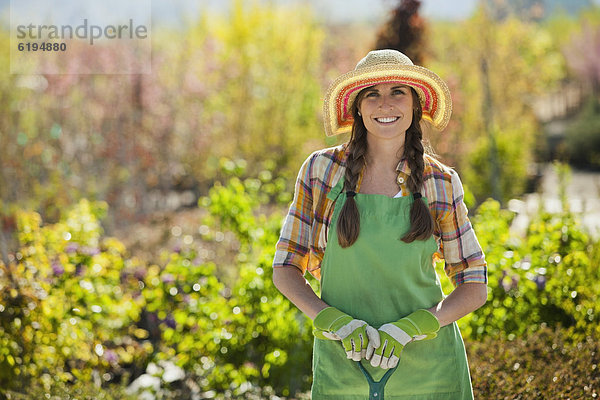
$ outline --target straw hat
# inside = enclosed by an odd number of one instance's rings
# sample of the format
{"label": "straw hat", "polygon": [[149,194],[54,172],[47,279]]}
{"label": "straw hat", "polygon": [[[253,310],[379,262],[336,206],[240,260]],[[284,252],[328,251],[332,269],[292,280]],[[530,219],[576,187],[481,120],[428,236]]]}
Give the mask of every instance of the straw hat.
{"label": "straw hat", "polygon": [[399,51],[387,49],[368,52],[366,57],[359,61],[354,70],[340,76],[331,84],[326,93],[324,105],[324,123],[327,136],[331,136],[352,131],[353,117],[351,113],[351,106],[358,93],[364,88],[382,83],[397,82],[414,88],[418,94],[422,107],[424,119],[430,121],[433,127],[441,131],[446,127],[449,121],[452,109],[452,102],[448,87],[440,77],[431,71],[423,67],[414,65],[408,57]]}

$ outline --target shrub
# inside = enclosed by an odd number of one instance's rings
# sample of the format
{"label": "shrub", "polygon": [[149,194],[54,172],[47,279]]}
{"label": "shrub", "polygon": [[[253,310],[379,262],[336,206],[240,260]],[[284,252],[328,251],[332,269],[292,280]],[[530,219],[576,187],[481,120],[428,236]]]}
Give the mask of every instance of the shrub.
{"label": "shrub", "polygon": [[575,215],[563,204],[563,212],[552,214],[542,210],[531,220],[525,238],[516,237],[510,233],[511,211],[501,210],[498,202],[489,199],[481,205],[473,222],[488,263],[489,287],[488,303],[459,322],[466,336],[475,339],[506,334],[510,337],[536,331],[541,324],[570,328],[575,340],[600,333],[598,318],[600,311],[600,272],[597,267],[600,244],[587,234]]}
{"label": "shrub", "polygon": [[569,124],[565,138],[565,145],[566,155],[570,163],[576,166],[584,168],[592,168],[596,169],[600,168],[600,101],[591,94],[585,102],[582,109],[571,123]]}
{"label": "shrub", "polygon": [[153,349],[136,341],[134,322],[138,320],[141,308],[140,297],[136,295],[136,288],[121,282],[121,272],[126,262],[124,258],[125,248],[115,239],[101,237],[102,229],[99,222],[106,211],[106,203],[93,203],[83,200],[67,211],[59,223],[44,226],[38,213],[22,211],[17,213],[18,236],[21,246],[10,265],[0,265],[0,386],[7,388],[23,388],[32,377],[40,377],[45,386],[52,385],[53,379],[44,380],[44,376],[51,374],[61,382],[79,380],[90,381],[94,370],[105,382],[117,378],[124,370],[115,367],[121,363],[133,362],[133,349],[136,362],[141,362]]}
{"label": "shrub", "polygon": [[570,399],[597,398],[600,393],[600,373],[598,365],[600,361],[600,344],[596,337],[588,336],[574,343],[568,329],[553,329],[543,326],[536,332],[510,340],[503,338],[495,338],[489,337],[480,342],[467,342],[466,347],[469,359],[475,398],[488,399],[524,400],[531,399]]}
{"label": "shrub", "polygon": [[[0,386],[5,397],[75,396],[85,398],[96,389],[99,398],[125,398],[122,386],[150,369],[151,365],[177,364],[185,377],[172,382],[161,375],[159,397],[175,399],[193,393],[218,399],[287,396],[306,398],[311,379],[312,336],[310,322],[272,284],[271,264],[283,214],[265,211],[279,189],[264,172],[262,178],[242,180],[234,177],[213,187],[200,203],[208,212],[202,234],[204,242],[220,243],[219,234],[232,236],[236,251],[235,257],[215,263],[204,260],[192,245],[163,253],[156,263],[148,265],[129,255],[117,239],[104,237],[100,223],[107,205],[83,200],[64,213],[56,224],[43,224],[39,214],[23,211],[16,213],[20,249],[0,271]],[[526,238],[517,238],[510,234],[511,211],[502,210],[496,201],[484,202],[473,220],[488,261],[490,299],[485,306],[459,321],[469,348],[476,390],[488,397],[510,392],[524,399],[561,389],[565,396],[597,391],[597,344],[600,283],[597,267],[600,248],[581,228],[573,213],[552,214],[542,212],[531,222]],[[229,286],[217,278],[217,269],[234,269],[237,279]],[[576,375],[587,378],[583,385],[575,386]],[[538,361],[551,366],[545,373]]]}
{"label": "shrub", "polygon": [[0,399],[5,400],[25,400],[36,399],[59,400],[68,399],[93,400],[138,400],[138,396],[131,396],[127,394],[122,386],[115,385],[105,388],[88,381],[82,380],[69,383],[62,382],[58,377],[53,378],[48,375],[40,377],[41,379],[33,380],[27,389],[26,394],[10,390],[5,391],[4,393],[0,392]]}
{"label": "shrub", "polygon": [[[230,387],[238,389],[249,386],[241,384],[247,382],[258,387],[272,386],[275,392],[287,396],[306,389],[310,386],[312,347],[312,333],[310,321],[273,286],[271,266],[282,219],[280,212],[269,216],[253,211],[266,206],[270,195],[277,186],[262,172],[262,179],[248,179],[242,181],[232,176],[225,185],[219,184],[212,188],[208,196],[199,202],[211,212],[206,222],[222,231],[229,231],[235,234],[240,247],[235,266],[239,272],[239,278],[233,287],[228,306],[232,310],[231,319],[225,322],[227,332],[226,349],[222,361],[240,374],[227,381]],[[280,198],[287,202],[289,198]],[[227,389],[225,384],[220,388]]]}
{"label": "shrub", "polygon": [[[310,383],[311,333],[309,321],[279,293],[272,283],[271,265],[282,214],[256,214],[255,210],[270,199],[280,181],[272,181],[263,172],[263,179],[231,179],[224,185],[216,185],[202,202],[210,212],[205,222],[214,230],[232,233],[238,245],[238,252],[232,266],[219,265],[236,269],[238,278],[232,287],[225,286],[215,275],[217,264],[202,261],[191,246],[163,253],[157,263],[148,265],[128,255],[123,245],[114,238],[104,237],[100,222],[106,211],[106,203],[83,200],[64,213],[56,224],[43,224],[40,214],[20,210],[17,214],[17,229],[20,248],[9,265],[0,264],[0,383],[5,395],[18,396],[17,389],[35,397],[42,392],[52,396],[59,396],[69,390],[72,395],[85,396],[85,381],[100,390],[114,382],[126,384],[144,372],[149,363],[173,362],[185,371],[185,379],[176,385],[161,381],[165,386],[162,395],[176,398],[182,386],[199,392],[216,391],[224,396],[235,396],[269,392],[288,395],[307,389]],[[208,233],[204,240],[216,240]]]}
{"label": "shrub", "polygon": [[[514,213],[501,207],[499,202],[489,199],[480,205],[472,222],[485,255],[488,266],[488,301],[482,308],[460,319],[458,323],[465,339],[482,340],[487,336],[498,337],[505,335],[512,337],[536,331],[542,323],[549,326],[570,328],[575,341],[587,335],[596,335],[600,333],[598,318],[600,311],[600,271],[597,267],[600,257],[600,243],[589,235],[576,214],[570,211],[563,183],[560,192],[564,211],[552,214],[542,210],[533,216],[523,238],[510,231]],[[435,266],[442,277],[442,286],[446,294],[453,289],[449,281],[443,276],[443,262]],[[562,180],[567,179],[569,170],[567,166],[556,165]]]}

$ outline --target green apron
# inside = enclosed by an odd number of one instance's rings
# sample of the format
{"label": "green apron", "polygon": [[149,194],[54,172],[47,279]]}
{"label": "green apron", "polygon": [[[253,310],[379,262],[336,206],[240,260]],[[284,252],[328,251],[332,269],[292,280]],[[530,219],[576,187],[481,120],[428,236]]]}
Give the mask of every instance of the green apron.
{"label": "green apron", "polygon": [[[438,249],[434,236],[424,241],[415,241],[408,244],[399,240],[409,228],[409,211],[413,200],[412,196],[393,198],[382,195],[357,193],[355,197],[361,217],[359,238],[352,246],[343,249],[339,245],[335,226],[346,196],[340,194],[343,182],[339,182],[327,196],[333,200],[337,199],[329,229],[327,246],[321,266],[321,298],[328,304],[377,328],[386,323],[396,321],[416,310],[433,306],[444,298],[438,277],[432,265],[432,255]],[[401,399],[460,400],[473,398],[470,378],[464,345],[456,322],[440,329],[436,339],[409,343],[403,350],[397,370],[392,374],[385,386],[385,399]],[[369,386],[357,363],[347,358],[340,341],[314,339],[312,399],[369,399]],[[386,370],[372,367],[365,359],[362,364],[375,381],[381,380]]]}

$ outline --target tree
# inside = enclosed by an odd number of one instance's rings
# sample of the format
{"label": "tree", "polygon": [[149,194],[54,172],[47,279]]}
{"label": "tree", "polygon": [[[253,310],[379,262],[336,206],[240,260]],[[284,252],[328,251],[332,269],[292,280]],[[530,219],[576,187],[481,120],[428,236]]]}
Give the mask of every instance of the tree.
{"label": "tree", "polygon": [[378,49],[395,49],[405,54],[417,65],[422,65],[426,57],[426,46],[425,35],[427,30],[425,21],[419,14],[419,9],[421,5],[421,0],[400,0],[398,6],[391,11],[391,16],[385,25],[381,27],[377,34],[375,47]]}
{"label": "tree", "polygon": [[[591,96],[597,98],[600,93],[600,24],[596,23],[590,18],[585,18],[581,26],[580,31],[572,35],[570,42],[564,46],[564,51],[568,66],[575,75],[590,91]],[[596,18],[600,17],[600,8],[595,13],[599,14]]]}
{"label": "tree", "polygon": [[[539,130],[531,105],[535,96],[555,86],[565,75],[564,59],[549,33],[541,26],[510,17],[500,22],[493,21],[481,8],[473,17],[463,23],[435,24],[433,32],[436,58],[431,67],[449,83],[453,97],[453,116],[451,124],[442,135],[432,135],[431,140],[447,162],[458,168],[464,177],[464,181],[480,202],[494,192],[492,183],[497,178],[499,200],[505,201],[523,192],[527,179],[528,169],[533,161],[533,152]],[[494,170],[490,154],[496,154],[498,161]]]}
{"label": "tree", "polygon": [[[219,174],[219,160],[223,157],[247,160],[249,174],[260,171],[265,163],[275,163],[274,172],[282,176],[294,176],[300,163],[310,152],[309,145],[323,136],[318,114],[320,93],[319,76],[323,33],[309,7],[231,1],[229,16],[208,14],[179,31],[157,28],[153,35],[152,73],[147,75],[80,75],[76,74],[27,76],[0,74],[0,160],[0,217],[12,215],[11,205],[18,204],[40,212],[45,220],[56,221],[61,210],[83,197],[105,200],[111,205],[109,217],[104,221],[109,230],[137,221],[156,211],[169,211],[193,204],[201,194],[205,194]],[[91,52],[64,59],[68,69],[77,71],[78,65],[95,56]],[[0,30],[0,43],[9,48],[9,35]],[[112,52],[104,61],[109,63],[124,55]],[[8,54],[1,53],[0,64],[9,65]]]}

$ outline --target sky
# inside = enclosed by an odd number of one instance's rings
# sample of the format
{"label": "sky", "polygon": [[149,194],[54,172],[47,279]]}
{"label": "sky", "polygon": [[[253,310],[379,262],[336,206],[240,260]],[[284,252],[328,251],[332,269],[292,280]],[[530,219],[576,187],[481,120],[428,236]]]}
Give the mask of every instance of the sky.
{"label": "sky", "polygon": [[[293,3],[306,2],[311,3],[317,15],[322,16],[329,21],[340,22],[362,20],[380,20],[384,18],[389,10],[397,4],[397,0],[278,0],[277,3]],[[473,11],[478,0],[422,0],[422,14],[430,18],[460,19],[469,16]],[[168,2],[176,7],[165,7],[161,12],[162,18],[170,18],[175,13],[177,8],[199,11],[201,6],[217,10],[222,10],[230,3],[226,0],[172,0]],[[158,9],[163,7],[162,0],[153,0],[153,6]]]}
{"label": "sky", "polygon": [[[317,15],[321,16],[328,21],[341,22],[362,20],[373,21],[384,19],[388,11],[397,4],[397,0],[278,0],[277,3],[293,3],[306,2],[311,3]],[[478,0],[422,0],[422,15],[433,18],[460,19],[469,16],[473,11]],[[226,0],[172,0],[167,4],[177,4],[172,8],[167,6],[163,8],[163,0],[153,0],[153,5],[157,10],[161,8],[162,18],[170,18],[175,13],[177,8],[199,11],[202,6],[218,10],[222,10],[230,3]]]}
{"label": "sky", "polygon": [[[326,22],[368,21],[379,22],[385,18],[389,10],[396,4],[398,0],[261,0],[276,3],[287,3],[310,2],[318,16],[322,16]],[[174,25],[180,23],[185,16],[199,15],[202,9],[206,8],[218,11],[225,11],[230,3],[230,0],[148,0],[152,5],[152,23]],[[471,14],[478,0],[423,0],[422,12],[425,16],[433,18],[458,19],[464,18]],[[55,9],[61,9],[52,4],[64,4],[64,0],[12,0],[19,3],[29,3],[34,4],[38,7],[45,7]],[[0,0],[0,17],[6,24],[11,0]]]}
{"label": "sky", "polygon": [[[327,22],[348,22],[357,21],[381,23],[387,17],[387,12],[397,4],[398,0],[255,0],[264,2],[279,3],[292,3],[307,2],[311,3],[317,15],[321,17]],[[186,17],[200,15],[201,10],[206,9],[221,11],[225,11],[232,0],[144,0],[152,3],[152,24],[160,25],[165,24],[177,27]],[[422,0],[422,6],[421,13],[426,17],[434,19],[459,20],[471,16],[479,0]],[[41,7],[60,9],[60,6],[53,6],[53,4],[65,4],[65,0],[12,0],[19,3],[31,3]],[[11,0],[0,0],[0,21],[7,22],[9,5]],[[600,4],[600,0],[593,0],[595,4]]]}

